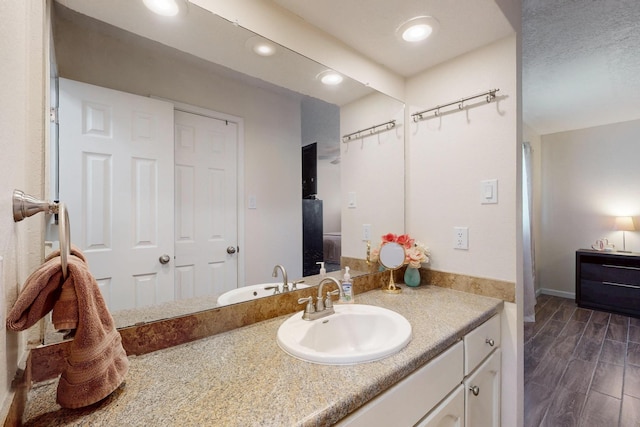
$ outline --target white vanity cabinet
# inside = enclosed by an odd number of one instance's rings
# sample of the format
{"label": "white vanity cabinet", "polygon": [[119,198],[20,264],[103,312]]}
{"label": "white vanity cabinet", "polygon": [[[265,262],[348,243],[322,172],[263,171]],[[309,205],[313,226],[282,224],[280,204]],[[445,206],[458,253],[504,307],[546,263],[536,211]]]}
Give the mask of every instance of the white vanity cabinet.
{"label": "white vanity cabinet", "polygon": [[500,427],[501,364],[500,339],[500,316],[496,315],[464,337],[465,355],[465,378],[463,382],[465,391],[465,427]]}
{"label": "white vanity cabinet", "polygon": [[337,426],[384,426],[451,427],[492,427],[500,425],[500,327],[500,315],[496,315],[469,333],[461,340],[421,368],[338,423]]}

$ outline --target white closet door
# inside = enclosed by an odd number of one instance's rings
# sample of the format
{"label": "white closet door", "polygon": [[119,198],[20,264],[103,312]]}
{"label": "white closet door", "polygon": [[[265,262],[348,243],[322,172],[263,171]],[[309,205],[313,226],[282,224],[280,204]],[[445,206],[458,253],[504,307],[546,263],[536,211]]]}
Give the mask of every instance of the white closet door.
{"label": "white closet door", "polygon": [[[60,199],[67,203],[70,216],[72,242],[84,252],[110,309],[116,310],[154,305],[174,299],[173,242],[174,213],[173,208],[174,185],[173,148],[173,104],[65,79],[60,79],[59,129],[60,151],[59,177]],[[170,262],[163,264],[159,260],[162,255],[169,255]]]}
{"label": "white closet door", "polygon": [[176,195],[175,211],[176,289],[177,299],[219,294],[237,287],[238,254],[237,219],[237,157],[238,127],[236,123],[184,112],[175,111],[175,179]]}

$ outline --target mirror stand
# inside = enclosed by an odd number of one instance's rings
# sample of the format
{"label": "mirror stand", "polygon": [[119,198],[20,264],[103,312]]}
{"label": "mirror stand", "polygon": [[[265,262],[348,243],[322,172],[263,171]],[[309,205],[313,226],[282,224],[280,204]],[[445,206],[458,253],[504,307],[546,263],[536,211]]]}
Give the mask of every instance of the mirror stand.
{"label": "mirror stand", "polygon": [[382,287],[382,291],[386,293],[398,294],[403,290],[395,284],[394,275],[394,271],[398,269],[404,264],[405,258],[405,251],[403,246],[395,242],[389,242],[382,245],[379,252],[379,261],[381,265],[390,271],[390,277],[388,285]]}

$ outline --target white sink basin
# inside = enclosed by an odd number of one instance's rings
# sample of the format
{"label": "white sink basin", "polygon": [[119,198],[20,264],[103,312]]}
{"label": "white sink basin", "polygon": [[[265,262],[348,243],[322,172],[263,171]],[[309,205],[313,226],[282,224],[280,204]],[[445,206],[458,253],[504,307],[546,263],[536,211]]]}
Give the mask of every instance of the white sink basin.
{"label": "white sink basin", "polygon": [[381,307],[357,304],[334,305],[335,314],[312,321],[302,319],[303,312],[298,312],[283,322],[277,333],[277,342],[281,349],[293,356],[309,362],[334,365],[353,364],[378,360],[396,353],[406,346],[411,341],[412,331],[410,323],[401,315],[395,312]]}
{"label": "white sink basin", "polygon": [[[218,297],[217,301],[218,305],[227,305],[242,302],[273,295],[274,291],[273,289],[265,290],[264,287],[278,286],[281,293],[282,289],[282,282],[277,283],[265,283],[247,286],[242,287],[228,291]],[[297,285],[297,290],[308,287],[310,286],[299,282]],[[291,291],[292,284],[289,282],[289,288]]]}

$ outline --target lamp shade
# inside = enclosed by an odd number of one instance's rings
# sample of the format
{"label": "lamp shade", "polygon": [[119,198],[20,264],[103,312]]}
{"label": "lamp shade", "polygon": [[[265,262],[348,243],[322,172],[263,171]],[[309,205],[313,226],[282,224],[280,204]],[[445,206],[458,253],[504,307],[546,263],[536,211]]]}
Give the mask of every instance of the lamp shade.
{"label": "lamp shade", "polygon": [[635,231],[635,227],[634,225],[633,218],[631,217],[616,217],[615,224],[615,229],[619,231]]}

